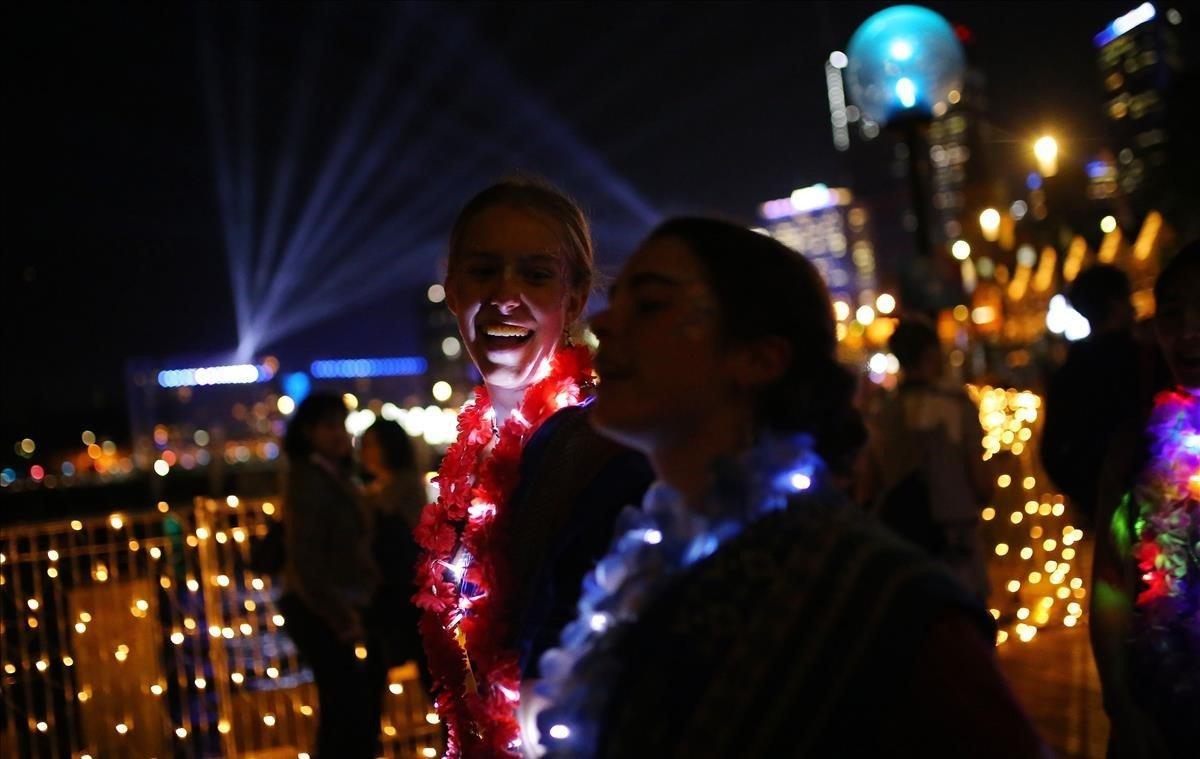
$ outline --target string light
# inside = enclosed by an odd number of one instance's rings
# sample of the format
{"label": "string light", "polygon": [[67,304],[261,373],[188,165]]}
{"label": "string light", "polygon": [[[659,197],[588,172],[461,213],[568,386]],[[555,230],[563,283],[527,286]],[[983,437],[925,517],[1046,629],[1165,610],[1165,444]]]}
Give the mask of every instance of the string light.
{"label": "string light", "polygon": [[[25,662],[3,662],[2,672],[11,678],[23,670],[55,687],[53,678],[88,676],[88,683],[66,681],[72,698],[46,706],[30,705],[40,717],[27,723],[29,730],[58,735],[64,753],[84,759],[86,732],[68,732],[64,726],[79,723],[78,711],[87,708],[90,721],[99,718],[113,740],[146,731],[124,712],[140,693],[163,699],[164,731],[180,740],[206,742],[201,725],[216,724],[218,733],[252,745],[303,748],[311,744],[311,732],[289,716],[315,718],[313,682],[302,675],[293,648],[269,640],[284,624],[268,582],[245,571],[251,536],[265,534],[264,518],[276,510],[270,502],[248,502],[234,496],[217,501],[201,501],[193,511],[177,510],[172,514],[165,501],[144,513],[115,512],[104,516],[16,526],[0,537],[0,581],[13,584],[27,632]],[[405,716],[427,713],[429,703],[411,663],[390,673],[386,714],[381,726],[402,754],[419,754],[442,740],[442,725]],[[201,697],[222,682],[263,692],[251,679],[258,677],[274,683],[264,691],[296,695],[263,699],[256,714],[238,712],[218,719],[219,702]],[[72,619],[56,619],[64,605],[51,602],[60,581],[71,590]],[[38,546],[34,552],[17,552],[16,545]],[[252,660],[242,660],[236,651],[253,651]],[[184,528],[172,534],[163,529],[168,523]],[[154,636],[161,635],[166,648],[154,644]],[[179,687],[168,689],[172,671]],[[104,621],[104,628],[92,628],[96,618]],[[177,570],[187,573],[173,582]],[[202,628],[196,617],[209,620]]]}
{"label": "string light", "polygon": [[[1025,643],[1035,640],[1038,630],[1056,622],[1072,628],[1081,620],[1082,608],[1076,600],[1086,595],[1083,578],[1072,575],[1072,561],[1078,554],[1071,545],[1084,536],[1071,525],[1060,526],[1051,521],[1065,515],[1067,509],[1061,494],[1040,492],[1033,447],[1025,447],[1036,438],[1043,400],[1035,393],[1014,389],[968,386],[968,392],[979,407],[981,458],[1007,470],[996,475],[997,502],[980,512],[984,529],[992,538],[994,570],[1012,577],[1004,585],[1011,606],[999,605],[997,645],[1013,640]],[[996,509],[1008,512],[1008,520],[995,520]],[[1021,568],[1024,562],[1035,562],[1032,567]]]}

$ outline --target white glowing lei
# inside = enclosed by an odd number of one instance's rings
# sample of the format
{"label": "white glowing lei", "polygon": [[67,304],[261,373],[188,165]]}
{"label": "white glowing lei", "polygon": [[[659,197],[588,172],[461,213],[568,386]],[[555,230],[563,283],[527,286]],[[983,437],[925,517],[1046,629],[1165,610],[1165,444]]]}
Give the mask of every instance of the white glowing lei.
{"label": "white glowing lei", "polygon": [[799,494],[821,492],[826,467],[812,449],[811,437],[801,435],[790,438],[776,438],[765,440],[739,459],[718,468],[717,485],[708,496],[705,515],[687,507],[681,494],[659,481],[648,490],[641,508],[627,507],[618,518],[614,539],[607,554],[584,580],[577,618],[562,631],[559,647],[547,651],[539,661],[541,678],[535,691],[550,703],[536,718],[541,741],[550,756],[588,757],[597,753],[601,724],[623,666],[613,652],[642,614],[684,570],[711,555],[724,543],[767,514],[784,509]]}

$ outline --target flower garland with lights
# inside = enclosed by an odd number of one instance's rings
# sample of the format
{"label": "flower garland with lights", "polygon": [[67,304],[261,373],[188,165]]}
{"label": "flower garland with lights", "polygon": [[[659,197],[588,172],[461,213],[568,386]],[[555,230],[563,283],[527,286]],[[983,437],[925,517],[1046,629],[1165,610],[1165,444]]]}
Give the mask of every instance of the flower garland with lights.
{"label": "flower garland with lights", "polygon": [[601,726],[622,668],[615,651],[640,617],[684,571],[709,556],[752,523],[795,502],[800,492],[806,500],[818,497],[828,489],[813,486],[825,473],[824,464],[813,451],[810,436],[767,438],[736,461],[725,462],[717,468],[716,482],[702,510],[689,508],[682,495],[660,481],[651,486],[641,508],[627,507],[619,516],[611,549],[584,581],[578,617],[563,629],[559,647],[546,652],[539,661],[541,677],[534,690],[549,703],[536,717],[541,743],[550,756],[586,757],[597,753]]}
{"label": "flower garland with lights", "polygon": [[590,354],[585,346],[572,346],[557,350],[511,415],[496,431],[495,414],[485,387],[479,386],[458,417],[458,438],[447,450],[438,474],[439,498],[424,509],[413,536],[424,552],[416,567],[418,591],[413,600],[424,612],[420,624],[434,686],[434,703],[448,730],[447,756],[472,755],[504,756],[518,751],[519,729],[516,718],[520,684],[518,653],[510,648],[511,621],[508,614],[509,578],[501,557],[507,555],[506,505],[518,482],[522,449],[542,423],[561,408],[578,404],[593,378]]}
{"label": "flower garland with lights", "polygon": [[[1183,668],[1167,666],[1177,678],[1200,660],[1200,399],[1176,390],[1158,394],[1147,428],[1150,457],[1138,476],[1129,497],[1135,510],[1133,557],[1141,573],[1142,589],[1136,600],[1143,640],[1158,641],[1158,654]],[[1193,687],[1200,687],[1200,673],[1193,672],[1185,678],[1193,681]]]}

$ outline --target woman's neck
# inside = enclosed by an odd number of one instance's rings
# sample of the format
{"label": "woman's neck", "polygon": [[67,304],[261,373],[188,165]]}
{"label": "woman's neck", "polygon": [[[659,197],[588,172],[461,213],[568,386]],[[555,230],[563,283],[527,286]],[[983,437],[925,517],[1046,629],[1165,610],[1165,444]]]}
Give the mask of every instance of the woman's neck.
{"label": "woman's neck", "polygon": [[749,447],[752,441],[750,415],[748,410],[731,409],[727,411],[710,414],[685,430],[680,430],[669,439],[661,441],[649,454],[652,466],[659,479],[681,494],[690,508],[702,511],[706,494],[711,486],[715,464],[720,460],[737,456]]}
{"label": "woman's neck", "polygon": [[519,388],[507,388],[495,387],[485,383],[490,401],[495,414],[495,423],[497,428],[501,428],[515,409],[519,407],[525,393],[528,388],[524,386]]}

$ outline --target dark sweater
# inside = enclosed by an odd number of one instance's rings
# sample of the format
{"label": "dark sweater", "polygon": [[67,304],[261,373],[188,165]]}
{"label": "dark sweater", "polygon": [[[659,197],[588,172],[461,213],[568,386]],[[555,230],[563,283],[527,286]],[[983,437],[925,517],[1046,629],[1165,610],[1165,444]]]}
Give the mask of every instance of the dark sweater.
{"label": "dark sweater", "polygon": [[624,506],[639,503],[654,476],[645,457],[602,437],[590,427],[588,404],[561,410],[545,422],[527,444],[522,455],[520,483],[510,499],[511,533],[512,620],[516,620],[513,647],[520,653],[522,671],[528,676],[535,675],[539,655],[557,643],[558,633],[575,615],[583,577],[607,551],[616,517]]}
{"label": "dark sweater", "polygon": [[287,590],[300,598],[309,609],[319,616],[336,632],[348,628],[355,614],[359,613],[370,603],[380,580],[379,571],[371,553],[372,527],[368,508],[348,477],[341,476],[334,466],[325,464],[315,459],[291,462],[284,501],[285,553],[284,577]]}
{"label": "dark sweater", "polygon": [[788,756],[931,756],[1028,757],[1042,754],[1041,742],[1009,693],[992,660],[993,621],[944,571],[850,508],[834,499],[770,515],[680,577],[674,589],[650,607],[618,649],[623,672],[601,732],[601,755],[612,757]]}

